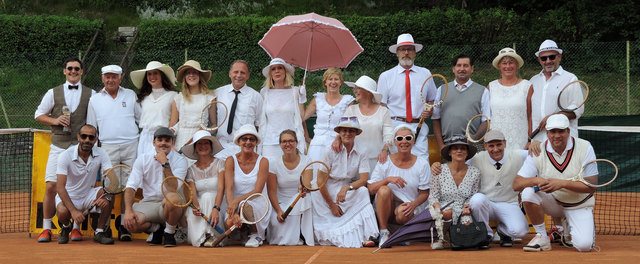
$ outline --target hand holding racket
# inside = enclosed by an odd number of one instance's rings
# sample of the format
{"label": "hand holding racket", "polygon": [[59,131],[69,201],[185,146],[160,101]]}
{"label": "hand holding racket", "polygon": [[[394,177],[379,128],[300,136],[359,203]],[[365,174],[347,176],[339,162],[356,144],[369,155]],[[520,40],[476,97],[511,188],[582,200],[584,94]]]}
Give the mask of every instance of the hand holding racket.
{"label": "hand holding racket", "polygon": [[281,219],[285,220],[305,191],[316,191],[322,188],[327,182],[329,178],[330,171],[328,165],[321,161],[314,161],[305,166],[305,167],[302,171],[300,177],[300,182],[302,190],[296,198],[283,214]]}
{"label": "hand holding racket", "polygon": [[119,164],[105,171],[101,177],[102,181],[102,194],[96,199],[91,207],[83,211],[83,215],[87,216],[92,209],[96,207],[96,200],[104,198],[110,202],[112,202],[113,196],[123,192],[126,186],[125,182],[120,179],[128,178],[128,176],[131,172],[131,168],[128,166],[123,164]]}
{"label": "hand holding racket", "polygon": [[[269,200],[263,193],[259,193],[252,194],[244,200],[240,202],[239,207],[239,216],[241,223],[252,225],[257,223],[264,219],[269,212],[270,208]],[[240,226],[234,224],[221,235],[213,243],[213,247],[215,247],[225,238],[232,232]],[[236,216],[235,211],[233,216],[228,216],[232,218]]]}
{"label": "hand holding racket", "polygon": [[[165,178],[162,183],[162,193],[165,199],[174,206],[181,208],[191,207],[201,213],[200,215],[209,225],[213,226],[215,222],[212,222],[210,218],[204,214],[202,214],[200,208],[199,208],[193,204],[193,191],[190,185],[186,183],[183,179],[174,176],[170,176]],[[215,226],[216,230],[221,230],[219,227]]]}
{"label": "hand holding racket", "polygon": [[[587,83],[583,81],[577,80],[566,84],[560,92],[557,99],[557,105],[561,113],[562,112],[573,112],[583,106],[588,98],[589,94],[589,87]],[[535,137],[542,129],[544,125],[543,123],[540,123],[538,127],[533,131],[529,137],[531,139]]]}
{"label": "hand holding racket", "polygon": [[[478,114],[471,118],[467,124],[465,133],[467,140],[471,142],[476,143],[483,141],[485,136],[490,130],[490,120],[486,115],[482,114]],[[484,117],[485,121],[482,120]]]}
{"label": "hand holding racket", "polygon": [[[448,91],[448,83],[446,79],[443,75],[437,74],[433,74],[426,79],[423,83],[420,92],[420,97],[424,105],[424,110],[428,110],[441,105],[445,99],[447,95]],[[430,103],[426,101],[425,96],[425,86],[427,86],[427,83],[433,83],[435,86],[435,88],[442,87],[440,88],[445,89],[439,101],[434,103]],[[421,116],[416,131],[416,138],[419,133],[424,122],[424,118],[425,117]]]}
{"label": "hand holding racket", "polygon": [[[201,113],[201,117],[200,128],[210,132],[216,131],[218,128],[222,126],[227,119],[228,114],[228,110],[226,105],[219,101],[216,100],[212,101],[204,107]],[[224,109],[224,117],[222,121],[218,123],[217,116],[217,112],[219,108],[218,106],[222,107],[219,109]]]}

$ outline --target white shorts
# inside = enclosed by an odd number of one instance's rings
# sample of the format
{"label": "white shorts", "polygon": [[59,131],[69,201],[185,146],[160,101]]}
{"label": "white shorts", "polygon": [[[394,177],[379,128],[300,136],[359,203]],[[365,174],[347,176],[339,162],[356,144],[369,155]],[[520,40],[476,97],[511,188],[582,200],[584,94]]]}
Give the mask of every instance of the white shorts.
{"label": "white shorts", "polygon": [[[91,208],[93,204],[97,197],[98,193],[101,188],[102,187],[95,187],[91,189],[90,189],[88,193],[82,197],[84,197],[84,198],[76,200],[72,199],[72,202],[76,208],[77,209],[81,211]],[[57,194],[55,198],[55,202],[56,206],[57,207],[62,201],[59,195]],[[93,209],[98,209],[99,208],[95,208]],[[93,210],[91,211],[94,212]]]}
{"label": "white shorts", "polygon": [[[138,141],[136,140],[129,143],[119,144],[102,144],[101,148],[105,150],[110,158],[112,166],[123,164],[132,167],[135,161],[137,154]],[[120,181],[126,183],[129,178],[121,178],[119,174]]]}
{"label": "white shorts", "polygon": [[45,177],[45,182],[57,182],[57,169],[58,159],[59,155],[65,151],[67,149],[63,149],[53,145],[51,145],[49,154],[46,166]]}

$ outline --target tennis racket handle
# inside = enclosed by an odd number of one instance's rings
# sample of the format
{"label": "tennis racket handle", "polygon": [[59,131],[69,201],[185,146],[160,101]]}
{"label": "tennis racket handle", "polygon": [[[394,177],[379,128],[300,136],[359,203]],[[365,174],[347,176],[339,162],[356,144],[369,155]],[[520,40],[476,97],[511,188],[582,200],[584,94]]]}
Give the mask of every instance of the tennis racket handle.
{"label": "tennis racket handle", "polygon": [[94,205],[91,206],[91,207],[83,211],[83,215],[86,216],[90,213],[88,212],[96,206]]}
{"label": "tennis racket handle", "polygon": [[234,230],[235,230],[236,226],[234,225],[232,226],[220,236],[214,242],[212,246],[213,247],[215,247],[225,238]]}
{"label": "tennis racket handle", "polygon": [[287,217],[290,213],[295,205],[301,197],[301,192],[297,197],[287,209],[282,216],[283,220],[287,218]]}
{"label": "tennis racket handle", "polygon": [[424,117],[421,117],[419,121],[418,125],[416,129],[416,132],[415,137],[417,138],[422,126],[424,122]]}
{"label": "tennis racket handle", "polygon": [[532,139],[540,132],[540,128],[536,128],[533,132],[532,130],[531,136],[530,134],[529,138]]}
{"label": "tennis racket handle", "polygon": [[539,192],[540,190],[540,188],[536,185],[537,186],[533,186],[534,192]]}

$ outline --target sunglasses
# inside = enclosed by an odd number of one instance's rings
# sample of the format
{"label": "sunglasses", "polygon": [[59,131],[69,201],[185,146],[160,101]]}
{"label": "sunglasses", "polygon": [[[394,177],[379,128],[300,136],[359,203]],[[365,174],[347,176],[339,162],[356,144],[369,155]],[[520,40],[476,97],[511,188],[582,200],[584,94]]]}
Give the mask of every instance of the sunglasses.
{"label": "sunglasses", "polygon": [[257,138],[255,137],[254,137],[245,136],[238,139],[241,141],[246,142],[246,141],[253,142],[257,142]]}
{"label": "sunglasses", "polygon": [[412,141],[413,137],[412,135],[407,135],[405,136],[397,136],[396,135],[395,140],[399,142],[403,140],[403,139],[407,141]]}
{"label": "sunglasses", "polygon": [[82,69],[79,67],[74,67],[70,66],[66,68],[68,71],[74,71],[72,70],[79,71]]}
{"label": "sunglasses", "polygon": [[284,140],[279,143],[281,144],[293,144],[298,142],[295,140]]}
{"label": "sunglasses", "polygon": [[356,116],[352,116],[346,117],[348,116],[344,116],[340,118],[340,122],[345,121],[351,121],[356,122],[358,121]]}
{"label": "sunglasses", "polygon": [[499,52],[500,54],[511,53],[515,53],[515,50],[511,49],[505,49],[507,50],[502,50]]}
{"label": "sunglasses", "polygon": [[548,59],[552,61],[556,59],[557,55],[557,54],[555,55],[544,56],[538,57],[542,60],[540,61],[547,61],[547,59]]}
{"label": "sunglasses", "polygon": [[94,135],[82,134],[80,135],[81,139],[86,140],[87,138],[92,141],[97,137]]}

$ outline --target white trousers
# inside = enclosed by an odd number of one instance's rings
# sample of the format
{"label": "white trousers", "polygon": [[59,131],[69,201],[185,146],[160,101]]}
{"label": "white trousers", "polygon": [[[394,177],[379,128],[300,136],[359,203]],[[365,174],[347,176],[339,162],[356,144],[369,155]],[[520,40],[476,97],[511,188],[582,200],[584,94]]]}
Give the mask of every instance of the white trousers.
{"label": "white trousers", "polygon": [[532,187],[527,187],[521,193],[522,202],[530,202],[539,205],[543,208],[544,213],[554,217],[565,217],[568,223],[573,245],[578,251],[585,252],[591,251],[593,249],[595,241],[595,227],[593,215],[593,207],[576,208],[564,207],[558,204],[555,200],[552,195],[544,192],[535,192]]}
{"label": "white trousers", "polygon": [[493,237],[493,232],[489,225],[489,221],[498,221],[499,223],[497,227],[498,232],[513,238],[521,238],[528,234],[528,223],[517,202],[510,203],[506,202],[494,202],[490,200],[482,193],[475,193],[470,199],[470,205],[472,209],[472,213],[476,221],[480,221],[486,224],[488,235]]}

